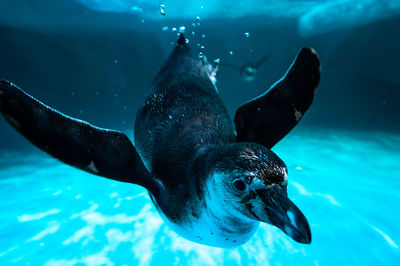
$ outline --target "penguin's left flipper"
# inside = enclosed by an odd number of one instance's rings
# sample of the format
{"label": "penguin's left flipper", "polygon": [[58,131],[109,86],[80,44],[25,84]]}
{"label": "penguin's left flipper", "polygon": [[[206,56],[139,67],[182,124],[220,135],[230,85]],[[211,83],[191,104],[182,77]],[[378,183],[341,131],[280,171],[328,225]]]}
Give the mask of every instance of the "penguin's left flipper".
{"label": "penguin's left flipper", "polygon": [[138,184],[147,187],[151,186],[152,180],[148,172],[135,148],[126,135],[120,132],[111,130],[103,129],[93,126],[86,122],[69,117],[43,104],[27,94],[12,83],[5,81],[0,81],[0,111],[7,121],[18,131],[32,143],[52,156],[70,165],[89,172],[98,175],[122,182],[126,182]]}
{"label": "penguin's left flipper", "polygon": [[255,142],[271,148],[295,127],[311,104],[313,100],[320,78],[320,63],[317,55],[313,49],[309,48],[303,48],[297,56],[285,75],[264,94],[254,99],[240,107],[237,111],[234,119],[237,135],[237,141],[242,142]]}

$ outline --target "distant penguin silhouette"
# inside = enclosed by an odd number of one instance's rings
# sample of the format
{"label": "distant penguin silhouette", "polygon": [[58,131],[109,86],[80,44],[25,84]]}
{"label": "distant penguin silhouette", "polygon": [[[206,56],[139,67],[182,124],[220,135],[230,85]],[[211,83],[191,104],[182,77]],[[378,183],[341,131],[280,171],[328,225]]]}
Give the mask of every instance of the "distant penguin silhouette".
{"label": "distant penguin silhouette", "polygon": [[239,70],[242,79],[248,82],[253,82],[256,77],[259,67],[271,56],[268,54],[264,56],[257,62],[255,63],[248,62],[250,63],[246,63],[240,67],[236,65],[229,63],[224,63],[224,62],[220,65],[225,66],[226,66]]}
{"label": "distant penguin silhouette", "polygon": [[320,77],[318,57],[312,49],[303,48],[284,77],[264,94],[240,107],[237,111],[233,123],[215,87],[208,63],[193,56],[182,34],[174,50],[153,81],[148,95],[137,112],[134,136],[136,148],[123,133],[94,126],[86,122],[65,115],[41,103],[8,81],[0,81],[0,111],[12,126],[36,146],[63,162],[91,173],[118,181],[136,184],[144,187],[149,191],[152,200],[164,220],[180,235],[192,241],[207,245],[221,247],[235,247],[248,241],[255,232],[260,222],[268,223],[279,228],[297,242],[311,243],[310,227],[305,217],[288,197],[287,192],[288,177],[287,168],[282,160],[270,150],[280,140],[297,124],[312,102]]}

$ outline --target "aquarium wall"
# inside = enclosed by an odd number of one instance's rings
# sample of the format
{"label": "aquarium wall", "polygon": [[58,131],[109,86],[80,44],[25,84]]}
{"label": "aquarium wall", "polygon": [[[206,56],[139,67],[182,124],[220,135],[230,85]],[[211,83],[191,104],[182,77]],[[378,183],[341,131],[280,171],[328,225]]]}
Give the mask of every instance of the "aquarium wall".
{"label": "aquarium wall", "polygon": [[[185,33],[196,55],[202,49],[210,61],[219,58],[221,62],[217,85],[231,115],[241,104],[262,93],[281,77],[295,55],[304,46],[311,46],[319,53],[322,67],[322,77],[316,100],[300,126],[315,126],[346,129],[391,130],[398,132],[400,128],[399,112],[400,56],[398,50],[400,39],[396,33],[399,23],[399,7],[396,1],[309,1],[276,1],[266,4],[255,1],[227,4],[223,2],[202,3],[192,2],[187,5],[179,2],[166,3],[165,16],[160,14],[160,6],[154,2],[144,3],[133,1],[53,1],[42,0],[34,3],[27,1],[4,1],[0,4],[3,14],[0,18],[1,34],[1,77],[10,80],[24,88],[28,88],[31,93],[44,102],[49,103],[67,113],[100,125],[124,130],[132,127],[134,119],[133,115],[144,96],[155,74],[168,56],[174,45],[176,34],[173,30],[185,27]],[[256,78],[253,82],[245,82],[235,69],[224,64],[242,65],[249,62],[255,62],[266,54],[270,57],[260,68]],[[1,131],[20,146],[23,142],[1,121]],[[11,143],[2,139],[2,147]]]}

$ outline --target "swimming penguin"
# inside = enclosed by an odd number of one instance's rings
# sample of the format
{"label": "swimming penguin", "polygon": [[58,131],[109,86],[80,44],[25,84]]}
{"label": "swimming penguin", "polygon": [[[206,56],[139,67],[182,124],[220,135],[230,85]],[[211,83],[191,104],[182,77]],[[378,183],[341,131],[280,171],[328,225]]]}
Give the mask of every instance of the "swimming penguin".
{"label": "swimming penguin", "polygon": [[268,53],[267,55],[263,56],[258,62],[254,63],[248,62],[250,63],[246,63],[240,67],[237,66],[233,64],[228,63],[224,63],[221,65],[225,66],[228,66],[235,69],[239,70],[240,74],[244,81],[251,82],[256,78],[257,72],[259,68],[270,56]]}
{"label": "swimming penguin", "polygon": [[268,223],[277,227],[297,242],[309,244],[311,240],[310,227],[305,217],[287,196],[288,174],[286,164],[270,149],[279,141],[297,124],[312,102],[320,77],[318,57],[312,49],[302,48],[286,74],[264,94],[238,108],[233,123],[211,79],[208,63],[193,56],[184,38],[181,34],[174,50],[153,81],[148,95],[137,112],[134,135],[135,147],[122,132],[96,127],[84,121],[69,117],[43,104],[8,81],[0,81],[0,110],[7,121],[33,144],[63,162],[91,173],[118,181],[136,184],[144,187],[148,190],[152,200],[164,220],[180,235],[192,241],[206,245],[220,247],[236,247],[248,241],[255,232],[260,222]]}

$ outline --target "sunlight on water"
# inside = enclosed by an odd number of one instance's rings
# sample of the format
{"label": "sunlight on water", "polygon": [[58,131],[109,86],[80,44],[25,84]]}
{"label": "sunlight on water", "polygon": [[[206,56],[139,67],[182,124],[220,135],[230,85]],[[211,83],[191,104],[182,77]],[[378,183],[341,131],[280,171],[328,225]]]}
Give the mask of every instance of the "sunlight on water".
{"label": "sunlight on water", "polygon": [[273,150],[286,162],[289,169],[289,195],[306,216],[312,229],[313,241],[311,245],[298,244],[274,227],[262,224],[254,237],[243,246],[232,249],[211,248],[190,242],[178,236],[165,225],[157,213],[145,190],[138,186],[120,183],[90,175],[62,164],[41,153],[31,154],[3,153],[0,158],[0,265],[6,265],[12,263],[24,265],[72,265],[82,263],[89,265],[119,265],[123,264],[158,265],[172,264],[187,265],[253,265],[393,265],[400,260],[400,225],[398,221],[400,217],[400,164],[400,137],[387,134],[312,130],[292,133]]}
{"label": "sunlight on water", "polygon": [[346,28],[366,24],[381,19],[394,16],[400,14],[400,1],[396,0],[310,0],[306,1],[300,0],[270,0],[266,2],[262,0],[247,0],[238,2],[234,1],[190,1],[172,0],[168,1],[168,14],[165,12],[165,4],[160,5],[158,1],[123,0],[74,0],[91,9],[103,12],[115,12],[137,14],[153,20],[163,19],[166,17],[171,19],[197,17],[200,14],[205,17],[210,19],[233,18],[248,16],[262,16],[268,18],[290,18],[299,20],[299,33],[306,36],[329,31],[335,29]]}

